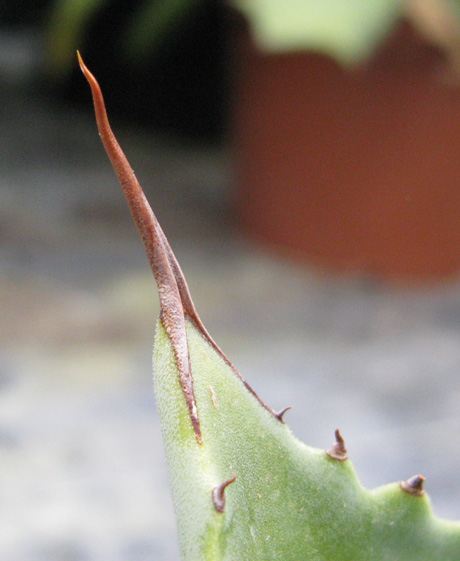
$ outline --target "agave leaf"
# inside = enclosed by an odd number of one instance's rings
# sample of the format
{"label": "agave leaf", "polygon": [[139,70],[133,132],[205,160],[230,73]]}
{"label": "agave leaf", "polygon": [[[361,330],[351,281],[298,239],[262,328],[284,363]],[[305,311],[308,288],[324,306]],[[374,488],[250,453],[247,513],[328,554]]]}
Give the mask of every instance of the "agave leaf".
{"label": "agave leaf", "polygon": [[423,488],[424,477],[416,476],[403,483],[394,483],[368,492],[358,481],[340,433],[336,430],[336,441],[328,451],[312,448],[298,441],[283,422],[282,413],[276,413],[261,401],[210,337],[198,317],[181,270],[135,177],[109,126],[99,85],[80,59],[81,67],[91,86],[100,135],[119,178],[143,240],[159,290],[161,310],[156,332],[154,350],[154,382],[164,438],[177,517],[183,561],[268,561],[458,561],[460,557],[460,523],[439,520],[432,513],[428,498]]}
{"label": "agave leaf", "polygon": [[[408,491],[404,491],[398,482],[369,492],[360,485],[350,461],[331,458],[325,451],[308,447],[297,440],[287,427],[262,407],[244,387],[231,368],[214,350],[192,324],[188,323],[187,331],[194,383],[203,440],[202,446],[196,444],[190,424],[185,422],[186,410],[177,379],[177,371],[166,333],[159,323],[155,343],[155,388],[161,415],[184,560],[223,560],[260,559],[350,561],[371,560],[412,561],[446,561],[460,558],[460,527],[458,523],[442,522],[432,515],[428,499],[418,478],[407,483]],[[224,513],[218,513],[212,500],[212,490],[235,474],[237,479],[225,490]]]}

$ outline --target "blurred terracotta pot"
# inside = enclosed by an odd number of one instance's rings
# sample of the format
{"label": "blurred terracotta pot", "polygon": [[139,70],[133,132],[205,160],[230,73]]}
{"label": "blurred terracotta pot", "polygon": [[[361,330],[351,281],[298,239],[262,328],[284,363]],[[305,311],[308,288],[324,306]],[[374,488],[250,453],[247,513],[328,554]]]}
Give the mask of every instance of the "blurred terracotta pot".
{"label": "blurred terracotta pot", "polygon": [[407,27],[402,26],[371,63],[357,71],[346,70],[325,56],[310,53],[266,54],[258,51],[251,42],[247,29],[243,29],[235,75],[235,145],[237,198],[241,220],[247,232],[273,247],[294,254],[304,260],[331,269],[363,272],[386,279],[419,280],[440,278],[460,272],[460,88],[440,79],[440,55],[422,43]]}

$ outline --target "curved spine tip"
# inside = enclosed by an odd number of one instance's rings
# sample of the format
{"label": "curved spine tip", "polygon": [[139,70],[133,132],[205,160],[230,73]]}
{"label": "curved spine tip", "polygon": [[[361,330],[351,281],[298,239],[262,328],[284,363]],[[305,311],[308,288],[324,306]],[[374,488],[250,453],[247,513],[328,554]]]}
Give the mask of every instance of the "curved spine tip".
{"label": "curved spine tip", "polygon": [[288,406],[277,412],[275,412],[273,413],[276,418],[283,423],[285,423],[284,419],[284,415],[288,410],[292,409],[292,406]]}
{"label": "curved spine tip", "polygon": [[212,493],[212,497],[213,503],[215,508],[218,513],[223,513],[225,506],[225,490],[227,486],[228,486],[236,480],[236,474],[234,474],[233,477],[225,481],[219,485],[213,488]]}
{"label": "curved spine tip", "polygon": [[348,459],[347,451],[344,440],[341,434],[339,429],[335,429],[335,439],[336,439],[331,448],[326,451],[326,454],[331,458],[335,460],[344,461]]}
{"label": "curved spine tip", "polygon": [[163,232],[127,159],[114,135],[109,122],[101,89],[96,79],[86,66],[79,52],[76,52],[81,69],[91,88],[98,130],[105,149],[121,185],[133,218],[137,226],[158,287],[161,308],[160,319],[172,344],[181,385],[198,444],[203,443],[193,384],[187,338],[184,308],[190,305],[187,299],[188,294],[184,295],[187,290],[185,280]]}
{"label": "curved spine tip", "polygon": [[91,88],[99,133],[105,149],[122,187],[132,215],[144,244],[149,261],[156,280],[160,297],[161,312],[160,319],[171,341],[176,358],[181,383],[198,443],[202,443],[201,431],[195,399],[185,327],[185,319],[190,320],[208,342],[242,381],[246,388],[258,401],[261,405],[282,422],[282,414],[276,414],[258,395],[246,381],[210,336],[200,319],[191,297],[186,280],[170,246],[149,204],[138,181],[112,131],[107,116],[103,95],[96,79],[86,66],[79,51],[76,52],[81,69]]}
{"label": "curved spine tip", "polygon": [[423,496],[426,492],[424,488],[424,483],[427,479],[421,475],[415,475],[407,480],[400,483],[400,486],[402,490],[411,495],[419,497]]}

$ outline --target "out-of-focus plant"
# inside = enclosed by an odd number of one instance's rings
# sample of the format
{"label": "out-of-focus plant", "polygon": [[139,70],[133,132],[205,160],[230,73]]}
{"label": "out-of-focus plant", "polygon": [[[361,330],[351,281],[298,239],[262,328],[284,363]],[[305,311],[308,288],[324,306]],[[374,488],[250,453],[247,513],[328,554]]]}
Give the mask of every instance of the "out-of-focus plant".
{"label": "out-of-focus plant", "polygon": [[[319,0],[230,0],[225,4],[239,10],[248,20],[255,38],[261,49],[272,51],[312,50],[326,53],[345,64],[351,64],[363,61],[371,54],[399,20],[406,17],[427,40],[446,52],[449,57],[460,63],[460,2],[455,0]],[[208,0],[145,0],[134,4],[126,16],[121,35],[121,43],[124,56],[134,61],[141,59],[156,49],[163,39],[174,33],[179,23],[183,23],[194,8],[203,4]],[[87,29],[103,9],[109,19],[117,8],[117,4],[108,0],[55,0],[48,27],[47,54],[49,67],[57,74],[64,73],[71,67],[75,51],[80,45]]]}
{"label": "out-of-focus plant", "polygon": [[[53,74],[58,75],[67,73],[70,69],[75,56],[75,51],[80,47],[87,29],[104,9],[109,19],[111,11],[117,9],[115,4],[112,8],[110,0],[56,0],[51,11],[48,24],[46,47],[48,66]],[[173,32],[177,25],[200,0],[147,0],[134,5],[126,20],[122,33],[121,42],[124,48],[126,57],[133,59],[141,59],[149,52],[153,50],[163,38]]]}

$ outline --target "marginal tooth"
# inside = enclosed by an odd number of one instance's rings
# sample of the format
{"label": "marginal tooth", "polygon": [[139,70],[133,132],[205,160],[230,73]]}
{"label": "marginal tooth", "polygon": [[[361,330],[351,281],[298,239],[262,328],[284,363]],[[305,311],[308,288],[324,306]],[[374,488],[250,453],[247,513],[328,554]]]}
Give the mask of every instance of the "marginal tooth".
{"label": "marginal tooth", "polygon": [[402,481],[400,484],[401,489],[410,494],[414,496],[422,497],[425,494],[424,483],[426,479],[423,475],[415,475],[406,481]]}
{"label": "marginal tooth", "polygon": [[283,423],[284,423],[284,415],[288,410],[292,409],[292,406],[287,406],[278,412],[274,412],[274,416],[280,421]]}
{"label": "marginal tooth", "polygon": [[236,480],[236,473],[233,477],[225,481],[218,486],[213,488],[212,493],[212,498],[216,511],[220,513],[224,512],[225,504],[225,488]]}
{"label": "marginal tooth", "polygon": [[347,450],[345,446],[345,442],[338,428],[335,431],[335,436],[336,440],[333,444],[331,448],[326,451],[326,454],[331,458],[340,461],[344,461],[348,459]]}

